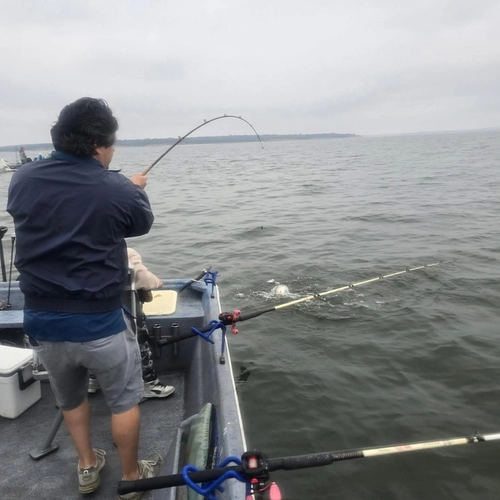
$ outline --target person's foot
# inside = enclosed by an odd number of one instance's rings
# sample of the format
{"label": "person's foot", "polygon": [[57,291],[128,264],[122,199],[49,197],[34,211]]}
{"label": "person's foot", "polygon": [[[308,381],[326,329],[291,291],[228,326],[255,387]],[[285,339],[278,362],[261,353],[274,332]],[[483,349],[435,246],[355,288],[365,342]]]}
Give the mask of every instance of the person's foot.
{"label": "person's foot", "polygon": [[164,398],[169,396],[175,392],[175,388],[172,386],[165,385],[160,382],[158,378],[156,380],[149,382],[144,382],[144,398]]}
{"label": "person's foot", "polygon": [[88,468],[81,468],[78,462],[78,471],[79,491],[83,494],[93,493],[100,486],[100,472],[105,464],[105,457],[106,453],[105,450],[93,448],[96,458],[96,464]]}
{"label": "person's foot", "polygon": [[[162,457],[158,453],[154,453],[146,460],[138,460],[139,474],[140,474],[139,479],[143,479],[152,478],[158,476],[161,465],[163,461]],[[142,492],[133,492],[122,495],[118,495],[120,500],[140,500],[145,492],[141,491]]]}
{"label": "person's foot", "polygon": [[100,387],[98,382],[95,376],[94,375],[90,375],[89,378],[88,393],[95,393]]}

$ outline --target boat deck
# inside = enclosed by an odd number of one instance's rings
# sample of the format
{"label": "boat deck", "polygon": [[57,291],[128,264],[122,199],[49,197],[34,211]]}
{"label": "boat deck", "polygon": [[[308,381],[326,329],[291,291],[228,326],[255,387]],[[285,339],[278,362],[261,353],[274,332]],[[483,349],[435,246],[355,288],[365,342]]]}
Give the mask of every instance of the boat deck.
{"label": "boat deck", "polygon": [[[70,436],[63,422],[52,443],[59,446],[58,450],[38,460],[30,458],[30,452],[39,449],[48,434],[57,414],[54,397],[47,381],[42,381],[42,398],[17,418],[12,420],[0,418],[1,451],[0,488],[2,500],[22,500],[29,499],[46,500],[60,498],[81,500],[82,496],[78,490],[78,482],[76,470],[78,458]],[[184,399],[185,379],[184,373],[178,371],[159,376],[163,383],[175,386],[176,392],[170,397],[158,399],[144,399],[140,405],[141,415],[141,425],[140,458],[145,458],[153,452],[158,452],[165,458],[170,445],[175,441],[177,430],[184,419],[185,403]],[[106,453],[106,465],[100,474],[101,485],[98,491],[85,497],[92,499],[115,499],[117,484],[121,478],[118,454],[111,435],[110,414],[100,390],[93,394],[89,394],[91,409],[93,446],[104,449]],[[163,498],[167,490],[158,490],[146,494],[144,498]]]}
{"label": "boat deck", "polygon": [[[180,342],[154,349],[153,356],[155,369],[161,381],[176,388],[175,393],[167,398],[147,399],[140,404],[141,416],[141,432],[139,458],[146,458],[155,451],[165,458],[159,475],[178,474],[186,462],[193,463],[185,446],[191,432],[191,423],[209,402],[214,410],[209,426],[215,440],[211,445],[216,464],[227,456],[240,456],[246,447],[231,366],[230,356],[219,329],[211,338],[214,344],[202,340],[196,335]],[[48,437],[59,412],[55,405],[55,398],[47,381],[42,380],[42,398],[15,419],[0,418],[0,500],[22,500],[35,498],[39,500],[68,499],[83,499],[78,490],[77,466],[78,456],[64,423],[61,424],[53,441],[59,450],[38,460],[31,458],[30,453],[36,455]],[[148,313],[146,322],[150,335],[155,330],[161,341],[190,332],[191,327],[202,328],[219,315],[220,307],[217,288],[200,283],[193,284],[178,297],[175,312],[170,314]],[[110,414],[100,391],[90,394],[92,445],[106,451],[106,465],[101,473],[101,486],[96,492],[85,496],[91,499],[116,499],[118,482],[122,479],[117,450],[112,441]],[[0,343],[22,345],[22,319],[23,297],[16,285],[0,284],[0,300],[9,302],[10,308],[0,312]],[[144,495],[144,499],[175,500],[186,497],[186,486],[152,490]],[[225,491],[217,495],[223,500],[242,500],[245,496],[245,485],[231,478],[224,485]],[[178,290],[187,280],[164,280],[164,290]],[[220,355],[224,345],[226,362],[221,364]]]}

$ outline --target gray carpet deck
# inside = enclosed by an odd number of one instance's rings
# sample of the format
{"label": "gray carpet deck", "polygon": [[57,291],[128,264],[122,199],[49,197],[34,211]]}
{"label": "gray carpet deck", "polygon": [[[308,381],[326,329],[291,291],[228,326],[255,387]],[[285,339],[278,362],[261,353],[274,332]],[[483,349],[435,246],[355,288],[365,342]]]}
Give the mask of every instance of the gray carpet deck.
{"label": "gray carpet deck", "polygon": [[[40,500],[69,499],[109,500],[117,498],[116,488],[121,476],[117,450],[112,441],[109,412],[102,397],[101,391],[89,396],[92,412],[92,445],[106,450],[106,465],[101,473],[101,486],[97,492],[83,496],[78,492],[77,465],[78,458],[68,431],[63,422],[54,440],[59,447],[57,451],[39,460],[33,460],[29,455],[30,451],[39,447],[47,434],[56,415],[55,399],[48,384],[45,380],[42,384],[42,399],[17,418],[12,420],[0,417],[0,500],[24,500],[33,499]],[[141,405],[141,437],[139,458],[145,458],[155,451],[165,456],[179,425],[184,418],[185,399],[184,394],[185,378],[183,372],[170,372],[160,376],[161,381],[176,388],[176,392],[170,397],[163,399],[147,399]],[[147,500],[150,494],[146,493],[143,498]]]}

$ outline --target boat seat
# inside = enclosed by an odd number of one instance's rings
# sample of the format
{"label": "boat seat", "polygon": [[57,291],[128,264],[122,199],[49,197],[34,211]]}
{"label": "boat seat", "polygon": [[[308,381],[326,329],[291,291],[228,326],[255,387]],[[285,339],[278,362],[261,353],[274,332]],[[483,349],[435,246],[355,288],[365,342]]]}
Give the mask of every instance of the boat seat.
{"label": "boat seat", "polygon": [[177,300],[178,292],[171,290],[153,290],[151,301],[144,303],[142,306],[143,311],[146,316],[162,316],[171,315],[176,312]]}
{"label": "boat seat", "polygon": [[2,328],[6,329],[11,328],[16,328],[23,329],[23,318],[24,320],[23,310],[0,310],[0,315],[2,323]]}

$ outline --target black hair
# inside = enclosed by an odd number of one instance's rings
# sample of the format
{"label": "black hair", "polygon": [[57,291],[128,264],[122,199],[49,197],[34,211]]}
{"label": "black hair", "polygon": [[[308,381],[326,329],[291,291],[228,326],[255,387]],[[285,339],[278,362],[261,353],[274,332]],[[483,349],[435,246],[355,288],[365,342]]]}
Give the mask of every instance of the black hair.
{"label": "black hair", "polygon": [[111,147],[115,142],[118,123],[106,101],[102,99],[83,97],[63,108],[51,131],[52,140],[55,150],[68,153],[82,157],[95,156],[97,147]]}

